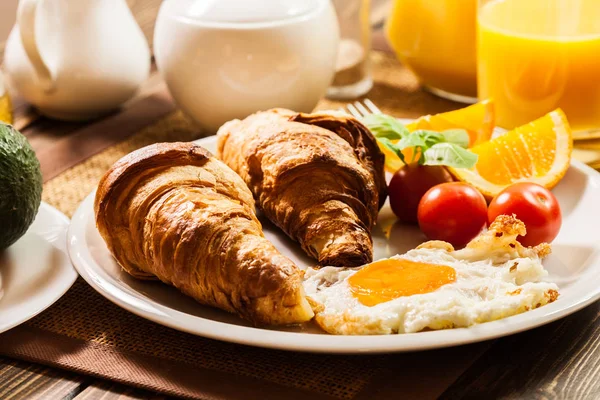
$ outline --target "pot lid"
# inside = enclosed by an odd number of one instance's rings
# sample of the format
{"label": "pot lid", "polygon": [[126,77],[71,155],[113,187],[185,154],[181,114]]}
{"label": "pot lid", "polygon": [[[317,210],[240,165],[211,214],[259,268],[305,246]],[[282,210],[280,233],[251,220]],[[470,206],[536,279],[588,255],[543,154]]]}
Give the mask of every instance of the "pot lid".
{"label": "pot lid", "polygon": [[326,0],[183,0],[172,0],[171,6],[176,6],[170,10],[179,16],[204,22],[227,23],[265,23],[296,18],[311,12]]}

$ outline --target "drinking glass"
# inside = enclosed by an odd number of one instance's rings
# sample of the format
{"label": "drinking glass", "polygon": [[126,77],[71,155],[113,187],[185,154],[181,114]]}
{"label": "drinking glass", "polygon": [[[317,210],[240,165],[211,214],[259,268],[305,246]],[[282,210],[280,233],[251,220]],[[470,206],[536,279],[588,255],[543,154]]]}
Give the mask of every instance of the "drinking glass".
{"label": "drinking glass", "polygon": [[327,92],[327,97],[340,100],[357,98],[368,92],[372,87],[373,83],[371,75],[368,55],[371,47],[370,4],[370,0],[333,0],[332,2],[336,10],[340,32],[340,40],[336,65],[336,72],[332,83]]}
{"label": "drinking glass", "polygon": [[386,24],[386,34],[389,42],[400,60],[416,75],[427,90],[439,96],[464,103],[472,103],[476,101],[477,89],[475,48],[477,0],[394,0],[392,10]]}
{"label": "drinking glass", "polygon": [[490,98],[494,100],[498,125],[509,129],[529,122],[557,108],[561,108],[565,113],[574,131],[584,133],[600,132],[600,0],[479,0],[477,37],[478,91],[480,98]]}

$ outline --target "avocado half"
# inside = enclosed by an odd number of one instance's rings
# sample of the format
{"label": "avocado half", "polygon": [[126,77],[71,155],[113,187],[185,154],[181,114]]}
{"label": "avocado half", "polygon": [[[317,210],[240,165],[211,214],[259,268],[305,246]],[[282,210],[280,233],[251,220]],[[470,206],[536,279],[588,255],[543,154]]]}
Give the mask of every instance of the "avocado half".
{"label": "avocado half", "polygon": [[41,202],[42,186],[42,178],[39,161],[30,145],[25,137],[10,125],[0,122],[0,250],[7,248],[23,236],[35,218]]}

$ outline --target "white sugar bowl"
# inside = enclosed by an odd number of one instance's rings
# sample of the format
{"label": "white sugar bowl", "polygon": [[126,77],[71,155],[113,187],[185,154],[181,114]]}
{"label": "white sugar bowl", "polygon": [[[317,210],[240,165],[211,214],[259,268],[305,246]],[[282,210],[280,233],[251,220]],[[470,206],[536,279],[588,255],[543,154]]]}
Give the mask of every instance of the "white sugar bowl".
{"label": "white sugar bowl", "polygon": [[242,118],[254,112],[275,107],[283,107],[304,112],[311,111],[326,91],[334,75],[339,36],[336,14],[329,0],[164,0],[158,15],[154,40],[154,49],[157,65],[173,97],[181,108],[207,130],[215,131],[226,121],[236,118]]}

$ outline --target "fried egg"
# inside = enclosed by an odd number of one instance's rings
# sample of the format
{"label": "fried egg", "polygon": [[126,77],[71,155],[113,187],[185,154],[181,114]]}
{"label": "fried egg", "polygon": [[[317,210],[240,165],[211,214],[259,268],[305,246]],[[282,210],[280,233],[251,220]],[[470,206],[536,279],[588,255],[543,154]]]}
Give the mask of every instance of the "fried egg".
{"label": "fried egg", "polygon": [[326,267],[306,270],[304,284],[306,294],[315,312],[315,322],[327,332],[334,334],[390,334],[463,327],[504,318],[542,306],[558,298],[558,285],[543,280],[548,274],[540,261],[551,251],[547,243],[533,248],[525,248],[516,241],[517,236],[525,234],[525,225],[514,217],[500,216],[487,231],[470,242],[465,249],[455,251],[449,243],[435,241],[428,242],[406,253],[356,268]]}

